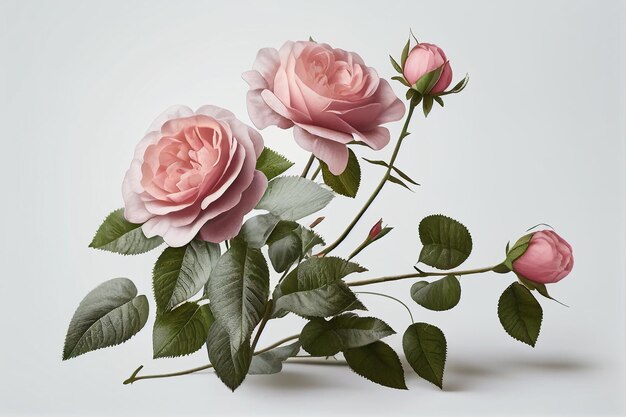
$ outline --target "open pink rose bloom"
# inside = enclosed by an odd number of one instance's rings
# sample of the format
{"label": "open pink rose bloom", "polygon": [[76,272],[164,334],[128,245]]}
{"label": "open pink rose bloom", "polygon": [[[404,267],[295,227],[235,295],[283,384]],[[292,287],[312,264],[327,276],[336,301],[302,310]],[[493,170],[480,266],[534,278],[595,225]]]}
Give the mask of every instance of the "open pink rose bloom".
{"label": "open pink rose bloom", "polygon": [[280,49],[264,48],[259,51],[251,71],[244,72],[243,77],[250,86],[247,98],[248,111],[251,119],[257,128],[262,129],[273,124],[283,129],[293,127],[294,138],[299,145],[326,163],[333,174],[339,175],[346,169],[349,154],[346,144],[355,141],[361,142],[373,149],[378,150],[386,146],[390,140],[389,130],[381,124],[401,119],[405,110],[404,104],[397,98],[387,81],[380,78],[374,69],[367,66],[358,54],[310,41],[293,42],[288,40]]}
{"label": "open pink rose bloom", "polygon": [[558,282],[569,274],[572,270],[574,261],[573,257],[572,248],[568,242],[567,242],[556,233],[550,230],[545,230],[534,233],[525,252],[513,262],[513,266],[514,270],[525,278],[535,282],[545,284]]}
{"label": "open pink rose bloom", "polygon": [[203,240],[218,243],[236,236],[241,228],[244,215],[254,208],[262,196],[267,186],[267,178],[259,171],[255,170],[257,160],[263,149],[263,140],[258,132],[236,119],[232,112],[213,106],[203,106],[195,112],[185,106],[177,106],[169,109],[155,120],[144,137],[136,148],[134,158],[123,182],[124,214],[127,220],[133,223],[143,223],[142,230],[147,237],[162,236],[168,245],[176,247],[185,245],[197,235]]}

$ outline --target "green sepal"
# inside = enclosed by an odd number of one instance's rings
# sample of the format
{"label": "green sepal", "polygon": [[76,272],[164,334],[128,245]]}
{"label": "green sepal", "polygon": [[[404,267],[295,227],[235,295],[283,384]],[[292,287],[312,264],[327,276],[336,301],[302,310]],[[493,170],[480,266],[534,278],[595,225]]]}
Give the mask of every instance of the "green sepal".
{"label": "green sepal", "polygon": [[402,74],[403,71],[402,68],[392,56],[390,55],[389,57],[392,65],[397,72],[401,74]]}
{"label": "green sepal", "polygon": [[429,93],[439,80],[441,76],[443,69],[447,62],[433,70],[425,74],[416,81],[412,88],[419,92],[422,95]]}
{"label": "green sepal", "polygon": [[429,95],[425,95],[423,101],[423,110],[425,117],[427,117],[432,109],[433,105],[433,97]]}
{"label": "green sepal", "polygon": [[527,249],[534,233],[530,233],[525,235],[518,239],[514,245],[507,252],[507,256],[503,264],[511,270],[513,270],[513,262],[523,255]]}
{"label": "green sepal", "polygon": [[402,51],[401,56],[401,62],[402,68],[404,68],[406,61],[408,57],[410,47],[410,43],[411,39],[409,38],[406,43]]}

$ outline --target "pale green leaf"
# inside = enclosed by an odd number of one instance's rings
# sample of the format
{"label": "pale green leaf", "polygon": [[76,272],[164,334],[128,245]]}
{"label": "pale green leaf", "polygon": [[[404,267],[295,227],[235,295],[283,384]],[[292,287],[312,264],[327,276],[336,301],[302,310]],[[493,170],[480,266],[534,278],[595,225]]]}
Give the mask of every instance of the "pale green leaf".
{"label": "pale green leaf", "polygon": [[215,318],[229,334],[233,345],[237,346],[250,336],[254,328],[260,322],[269,294],[269,271],[264,257],[260,250],[248,247],[245,241],[236,239],[231,242],[230,249],[222,256],[213,270],[208,285],[208,295],[211,302],[211,309]]}
{"label": "pale green leaf", "polygon": [[143,295],[137,296],[137,289],[131,280],[124,278],[115,278],[101,284],[86,295],[79,305],[70,322],[65,341],[63,353],[63,361],[94,350],[120,344],[129,339],[143,328],[147,320],[149,310],[147,298]]}
{"label": "pale green leaf", "polygon": [[153,286],[158,312],[169,311],[179,304],[187,300],[200,291],[209,279],[212,270],[219,260],[220,248],[218,244],[195,240],[182,247],[167,247],[156,261],[153,272]]}
{"label": "pale green leaf", "polygon": [[208,304],[199,305],[194,302],[188,302],[181,305],[172,311],[157,315],[153,330],[153,358],[174,357],[187,355],[197,351],[205,344],[209,329],[214,320],[212,313]]}
{"label": "pale green leaf", "polygon": [[118,209],[109,214],[99,228],[89,246],[93,248],[104,250],[125,255],[131,255],[145,253],[157,247],[163,243],[162,237],[156,236],[148,239],[144,234],[141,228],[141,224],[134,224],[129,222],[124,218],[123,209]]}
{"label": "pale green leaf", "polygon": [[291,344],[274,348],[270,350],[254,356],[247,374],[253,375],[268,374],[274,374],[280,372],[282,369],[282,364],[285,360],[298,354],[300,350],[300,342],[297,341]]}
{"label": "pale green leaf", "polygon": [[266,210],[284,220],[290,220],[294,221],[316,212],[324,208],[333,199],[333,193],[329,190],[312,181],[304,178],[291,176],[293,177],[278,177],[269,182],[267,190],[256,207],[257,209]]}

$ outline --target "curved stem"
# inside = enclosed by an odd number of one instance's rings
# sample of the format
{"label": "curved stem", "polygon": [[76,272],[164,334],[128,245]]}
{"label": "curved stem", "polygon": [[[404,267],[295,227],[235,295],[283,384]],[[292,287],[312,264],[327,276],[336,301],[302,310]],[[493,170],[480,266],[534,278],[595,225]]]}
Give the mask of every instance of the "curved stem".
{"label": "curved stem", "polygon": [[411,278],[420,278],[434,276],[443,276],[452,275],[459,276],[483,273],[492,271],[495,266],[491,266],[489,267],[481,268],[457,271],[437,272],[420,272],[408,274],[392,276],[386,276],[347,283],[348,286],[360,286],[384,282],[394,281]]}
{"label": "curved stem", "polygon": [[304,168],[301,174],[301,177],[306,178],[310,169],[312,165],[315,160],[315,157],[312,153]]}
{"label": "curved stem", "polygon": [[410,309],[407,304],[397,298],[394,297],[386,294],[376,292],[360,291],[359,292],[355,292],[355,294],[362,294],[375,295],[387,298],[397,302],[403,306],[407,311],[410,317],[412,323],[414,323],[414,318]]}
{"label": "curved stem", "polygon": [[318,256],[325,256],[342,243],[356,225],[378,195],[390,177],[393,165],[398,155],[403,139],[409,135],[408,130],[408,126],[414,110],[416,106],[411,103],[407,114],[405,122],[390,160],[386,171],[378,185],[375,189],[362,208],[341,235],[329,246],[318,254]]}
{"label": "curved stem", "polygon": [[376,295],[394,300],[404,306],[404,307],[407,311],[410,317],[412,323],[414,323],[414,319],[411,311],[409,307],[405,303],[398,299],[392,296],[385,294],[374,292],[361,291],[359,292],[355,292],[355,294],[363,294]]}
{"label": "curved stem", "polygon": [[[138,376],[136,375],[143,369],[143,365],[139,366],[128,379],[123,382],[124,385],[131,384],[136,381],[144,379],[150,379],[165,378],[185,375],[193,373],[212,368],[212,364],[208,364],[201,366],[181,371],[169,373],[148,375]],[[262,349],[255,352],[254,356],[264,353],[285,343],[299,338],[300,334],[296,334],[282,339]]]}

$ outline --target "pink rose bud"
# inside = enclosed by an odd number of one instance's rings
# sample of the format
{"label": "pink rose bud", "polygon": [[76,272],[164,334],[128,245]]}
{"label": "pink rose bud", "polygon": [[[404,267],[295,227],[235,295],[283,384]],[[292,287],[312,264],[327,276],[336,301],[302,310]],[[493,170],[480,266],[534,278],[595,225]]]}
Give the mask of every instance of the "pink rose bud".
{"label": "pink rose bud", "polygon": [[371,240],[375,239],[381,232],[382,230],[382,219],[380,219],[371,229],[368,235],[368,239]]}
{"label": "pink rose bud", "polygon": [[533,233],[523,254],[513,261],[512,265],[515,272],[528,280],[538,283],[545,284],[558,282],[565,277],[571,272],[574,262],[572,248],[566,241],[553,231],[548,230]]}
{"label": "pink rose bud", "polygon": [[437,94],[442,93],[450,84],[452,80],[452,70],[450,65],[443,50],[434,44],[420,43],[411,50],[404,65],[403,74],[406,80],[412,85],[425,75],[443,66],[439,79],[431,89],[424,93]]}

